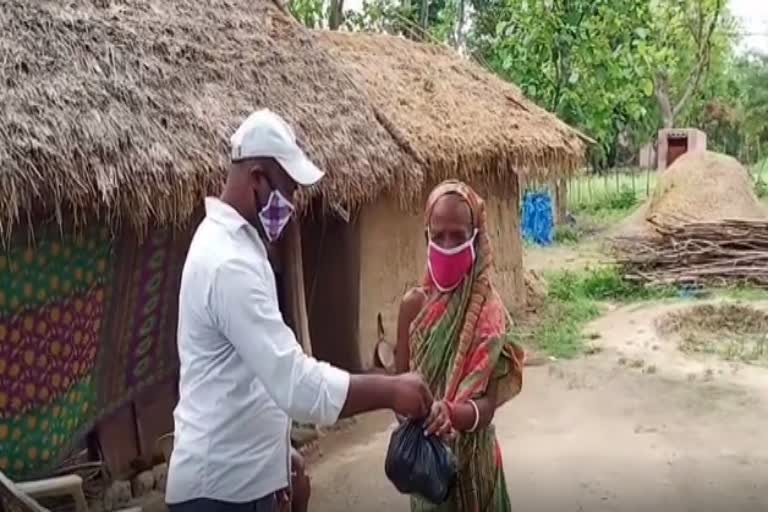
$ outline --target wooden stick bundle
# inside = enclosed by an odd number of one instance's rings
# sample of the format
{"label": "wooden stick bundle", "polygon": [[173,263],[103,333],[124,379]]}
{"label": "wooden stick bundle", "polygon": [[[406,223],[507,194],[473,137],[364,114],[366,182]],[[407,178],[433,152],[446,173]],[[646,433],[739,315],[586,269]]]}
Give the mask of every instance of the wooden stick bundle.
{"label": "wooden stick bundle", "polygon": [[664,221],[651,220],[658,237],[620,237],[615,240],[615,257],[626,279],[654,285],[699,285],[720,286],[746,283],[768,288],[768,221],[744,220],[728,220],[713,222],[695,222],[668,220]]}

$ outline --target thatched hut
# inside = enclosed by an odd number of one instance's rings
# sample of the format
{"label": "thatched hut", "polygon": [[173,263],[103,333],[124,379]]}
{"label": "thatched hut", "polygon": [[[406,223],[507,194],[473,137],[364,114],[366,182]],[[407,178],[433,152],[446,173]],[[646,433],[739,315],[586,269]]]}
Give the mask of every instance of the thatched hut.
{"label": "thatched hut", "polygon": [[[511,308],[519,307],[525,299],[518,205],[521,179],[551,182],[567,177],[584,163],[585,137],[527,99],[518,88],[442,46],[417,43],[394,36],[322,31],[314,33],[318,42],[330,52],[353,80],[362,84],[375,106],[388,121],[401,145],[409,150],[423,165],[425,177],[422,193],[444,178],[463,178],[483,192],[487,199],[496,252],[497,284]],[[389,334],[393,336],[399,301],[406,288],[415,284],[424,271],[425,247],[422,217],[423,196],[401,208],[396,196],[385,194],[361,209],[357,224],[360,235],[360,337],[363,362],[371,360],[377,337],[377,315],[382,314]]]}
{"label": "thatched hut", "polygon": [[[199,219],[203,195],[217,191],[223,180],[229,134],[250,110],[266,105],[290,120],[310,156],[329,173],[326,180],[303,196],[300,229],[294,227],[276,259],[283,311],[302,343],[317,356],[349,368],[367,365],[375,341],[375,314],[382,311],[391,326],[402,290],[417,279],[423,268],[423,235],[418,214],[425,190],[444,177],[461,176],[488,193],[504,292],[511,301],[522,296],[522,265],[517,214],[518,177],[568,172],[579,164],[583,148],[577,136],[564,125],[524,99],[518,90],[443,49],[382,37],[319,34],[320,42],[269,0],[125,0],[121,2],[1,0],[0,19],[4,115],[0,119],[0,191],[5,199],[0,209],[0,391],[0,470],[22,478],[43,474],[61,462],[86,432],[92,432],[90,447],[100,450],[110,470],[118,473],[152,454],[155,437],[171,428],[178,364],[175,335],[179,274],[193,228]],[[382,72],[361,62],[374,55]]]}
{"label": "thatched hut", "polygon": [[[390,134],[360,88],[334,66],[328,53],[315,45],[310,35],[273,3],[263,0],[128,0],[120,2],[2,0],[0,11],[0,35],[3,114],[0,118],[0,195],[0,233],[4,249],[0,257],[0,470],[20,479],[47,473],[92,427],[109,468],[116,472],[128,468],[131,461],[151,453],[156,436],[172,428],[170,412],[175,402],[178,361],[174,344],[179,273],[204,195],[219,190],[226,165],[228,136],[252,109],[265,105],[287,117],[312,156],[330,175],[306,196],[304,205],[354,207],[396,184],[421,181],[419,165]],[[295,282],[302,276],[286,272]]]}

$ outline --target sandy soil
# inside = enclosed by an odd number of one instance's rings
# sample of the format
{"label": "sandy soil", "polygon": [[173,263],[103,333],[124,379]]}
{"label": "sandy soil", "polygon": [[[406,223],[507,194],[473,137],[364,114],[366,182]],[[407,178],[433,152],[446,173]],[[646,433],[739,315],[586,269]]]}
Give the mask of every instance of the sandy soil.
{"label": "sandy soil", "polygon": [[[689,510],[698,512],[767,510],[768,506],[768,447],[764,434],[768,405],[768,371],[704,358],[691,359],[679,352],[672,341],[659,339],[653,326],[656,318],[680,304],[629,307],[610,312],[587,328],[600,336],[593,342],[602,350],[588,358],[528,369],[523,394],[498,412],[495,421],[503,450],[507,477],[515,511],[592,511]],[[311,509],[318,512],[329,511],[407,510],[407,501],[390,486],[383,472],[383,460],[388,441],[389,416],[375,415],[366,418],[352,431],[331,436],[322,442],[324,457],[312,462],[313,494]]]}

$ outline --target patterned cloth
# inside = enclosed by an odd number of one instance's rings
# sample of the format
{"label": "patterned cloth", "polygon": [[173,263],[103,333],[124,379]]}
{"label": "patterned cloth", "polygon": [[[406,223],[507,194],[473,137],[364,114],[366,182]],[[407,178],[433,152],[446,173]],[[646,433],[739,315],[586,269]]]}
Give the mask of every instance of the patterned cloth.
{"label": "patterned cloth", "polygon": [[98,353],[105,296],[105,283],[109,281],[110,246],[108,233],[103,230],[91,230],[81,236],[59,239],[44,232],[33,249],[24,242],[15,244],[9,253],[0,258],[0,469],[14,478],[30,475],[56,461],[61,450],[68,447],[74,434],[92,421],[96,408],[93,373]]}
{"label": "patterned cloth", "polygon": [[[435,203],[446,194],[455,194],[463,198],[470,207],[477,234],[476,260],[470,274],[461,286],[449,293],[439,293],[427,271],[423,285],[427,296],[426,305],[412,324],[410,334],[411,366],[424,376],[436,398],[458,403],[482,397],[493,380],[497,385],[499,406],[521,391],[524,352],[512,339],[507,311],[491,283],[492,252],[487,230],[484,202],[471,188],[460,182],[448,181],[437,187],[428,198],[425,223],[429,221]],[[511,507],[504,476],[501,454],[493,426],[470,433],[461,433],[452,445],[459,462],[459,481],[449,500],[441,506],[435,506],[415,497],[411,500],[411,511],[429,511],[493,512],[509,511]]]}
{"label": "patterned cloth", "polygon": [[178,364],[175,349],[176,296],[185,249],[185,237],[174,238],[161,231],[141,245],[131,236],[115,241],[106,229],[89,229],[78,236],[43,226],[37,229],[34,245],[21,236],[0,259],[0,469],[14,479],[27,479],[44,475],[64,458],[101,416],[126,403],[137,391],[176,370]]}
{"label": "patterned cloth", "polygon": [[140,389],[161,381],[178,370],[178,359],[176,345],[176,329],[179,286],[183,264],[191,236],[191,231],[176,232],[158,231],[140,245],[133,237],[124,237],[116,245],[116,259],[110,288],[113,293],[106,312],[103,351],[104,368],[111,364],[111,370],[100,374],[99,395],[100,403],[118,405],[123,403]]}

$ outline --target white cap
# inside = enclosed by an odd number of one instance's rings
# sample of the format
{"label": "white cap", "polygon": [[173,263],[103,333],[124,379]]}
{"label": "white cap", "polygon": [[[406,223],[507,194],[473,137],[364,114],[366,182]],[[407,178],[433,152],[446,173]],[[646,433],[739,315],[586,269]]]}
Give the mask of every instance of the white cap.
{"label": "white cap", "polygon": [[318,182],[324,175],[323,171],[317,168],[297,145],[295,134],[287,122],[278,115],[267,109],[263,109],[254,112],[245,120],[231,137],[231,161],[237,161],[252,158],[263,158],[270,157],[276,160],[291,178],[298,184],[302,186],[309,186]]}

